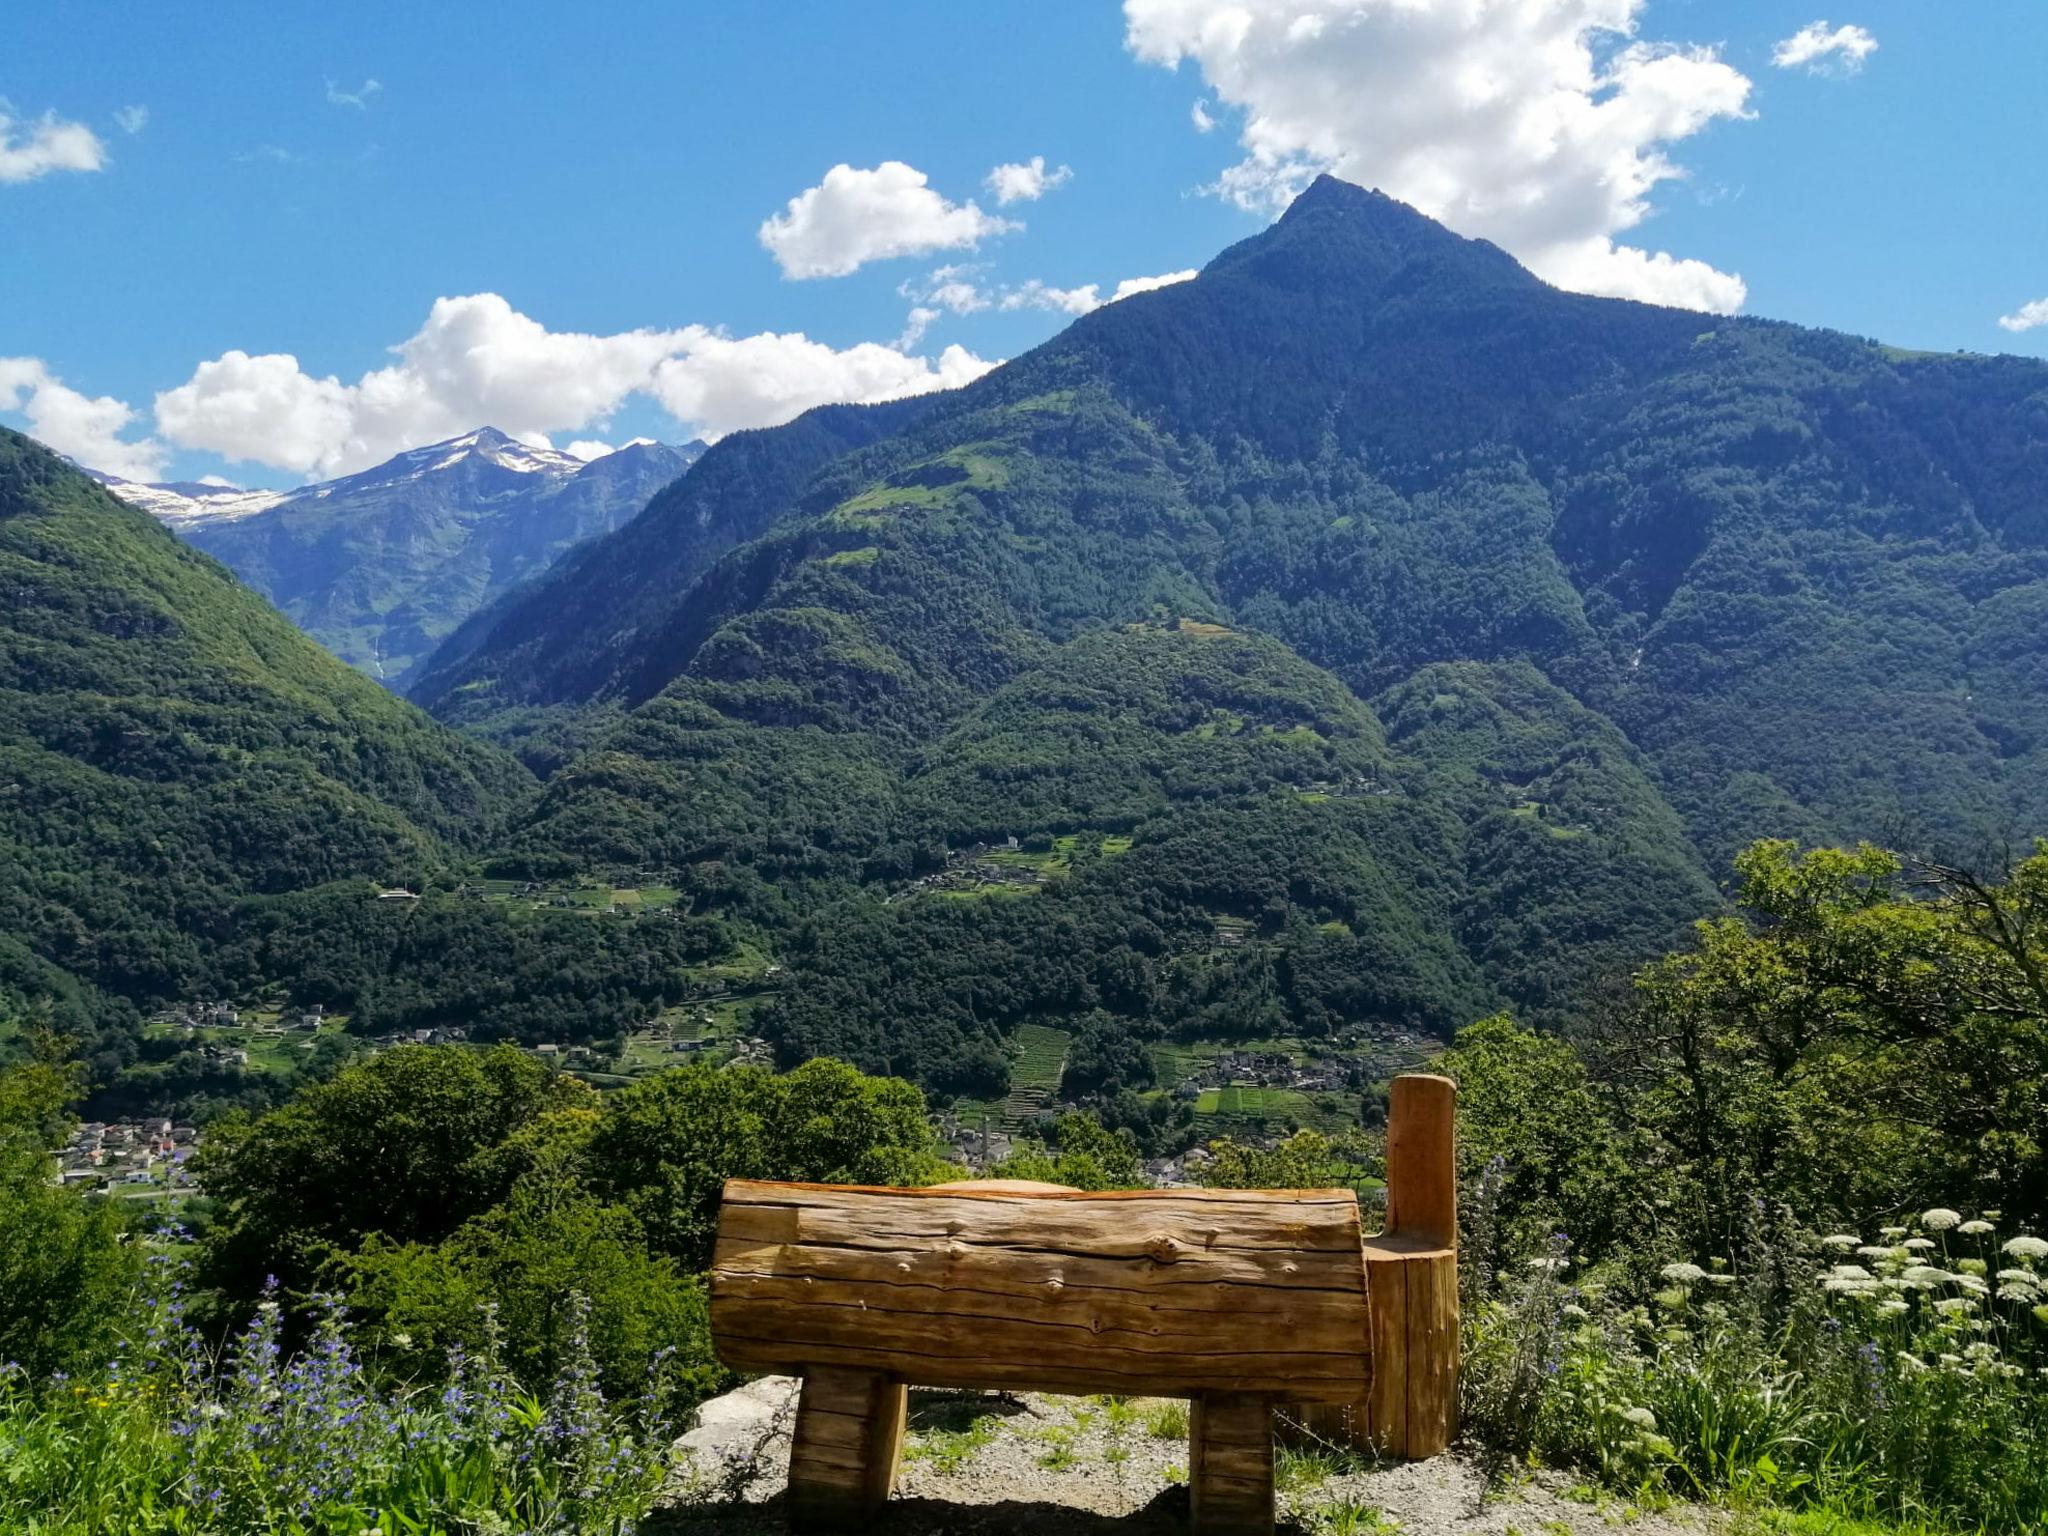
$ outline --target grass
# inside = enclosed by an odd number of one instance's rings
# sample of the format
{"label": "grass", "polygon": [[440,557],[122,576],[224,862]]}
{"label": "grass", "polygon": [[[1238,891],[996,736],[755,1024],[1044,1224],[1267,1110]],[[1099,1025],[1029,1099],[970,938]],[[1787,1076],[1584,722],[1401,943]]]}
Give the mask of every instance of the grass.
{"label": "grass", "polygon": [[994,1415],[980,1415],[960,1429],[936,1427],[913,1437],[904,1450],[905,1459],[928,1462],[940,1475],[956,1476],[971,1458],[995,1439],[998,1422]]}
{"label": "grass", "polygon": [[1186,1440],[1190,1425],[1190,1409],[1186,1402],[1179,1400],[1169,1400],[1152,1405],[1143,1411],[1145,1433],[1153,1439],[1166,1440]]}

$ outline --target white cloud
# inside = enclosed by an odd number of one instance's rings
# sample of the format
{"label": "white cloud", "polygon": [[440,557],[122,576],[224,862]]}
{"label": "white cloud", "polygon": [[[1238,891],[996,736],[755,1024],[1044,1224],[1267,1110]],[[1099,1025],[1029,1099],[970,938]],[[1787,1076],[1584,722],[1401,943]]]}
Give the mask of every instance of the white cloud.
{"label": "white cloud", "polygon": [[1061,289],[1034,278],[1004,290],[997,302],[998,308],[1009,312],[1029,308],[1077,316],[1088,314],[1108,303],[1113,303],[1134,295],[1193,279],[1199,274],[1196,269],[1121,280],[1107,299],[1102,297],[1099,284],[1092,283]]}
{"label": "white cloud", "polygon": [[1150,291],[1191,280],[1199,275],[1198,269],[1187,269],[1159,275],[1128,278],[1120,281],[1113,293],[1109,302],[1115,302],[1139,293]]}
{"label": "white cloud", "polygon": [[382,90],[381,82],[373,78],[369,78],[353,91],[343,91],[332,78],[325,81],[326,100],[332,105],[353,107],[358,110],[366,110],[371,98]]}
{"label": "white cloud", "polygon": [[1098,285],[1092,283],[1072,288],[1062,289],[1048,285],[1037,279],[1032,279],[1004,293],[999,306],[1003,310],[1034,308],[1064,313],[1077,316],[1091,312],[1102,304]]}
{"label": "white cloud", "polygon": [[494,293],[437,299],[420,331],[392,349],[395,361],[352,382],[311,375],[292,354],[252,354],[236,349],[198,365],[189,380],[155,397],[158,430],[179,446],[325,478],[360,470],[405,450],[489,424],[525,441],[600,426],[633,394],[652,395],[699,437],[780,423],[819,403],[876,400],[962,384],[993,365],[952,346],[936,361],[872,342],[839,350],[797,334],[731,338],[702,325],[601,335],[550,331]]}
{"label": "white cloud", "polygon": [[126,441],[120,436],[135,420],[135,412],[124,402],[112,397],[89,397],[64,385],[39,358],[29,357],[0,357],[0,410],[20,410],[27,416],[30,435],[87,467],[130,480],[154,480],[162,475],[167,456],[164,446],[152,440]]}
{"label": "white cloud", "polygon": [[1069,166],[1062,164],[1052,170],[1047,170],[1044,156],[1036,155],[1026,162],[1001,164],[992,169],[985,179],[985,185],[1001,206],[1020,201],[1034,201],[1070,180],[1073,174]]}
{"label": "white cloud", "polygon": [[1192,105],[1190,111],[1190,119],[1197,132],[1205,134],[1213,130],[1218,124],[1205,99],[1197,98]]}
{"label": "white cloud", "polygon": [[936,306],[959,316],[989,308],[992,301],[976,281],[981,267],[957,264],[935,268],[923,282],[907,281],[898,288],[899,295],[920,304]]}
{"label": "white cloud", "polygon": [[576,440],[568,443],[563,450],[572,456],[588,463],[617,451],[613,445],[597,440]]}
{"label": "white cloud", "polygon": [[1852,74],[1860,71],[1866,58],[1880,46],[1873,34],[1858,25],[1844,25],[1831,30],[1824,19],[1811,23],[1775,45],[1772,55],[1772,65],[1784,69],[1805,68],[1812,74]]}
{"label": "white cloud", "polygon": [[907,314],[904,327],[894,344],[897,350],[906,351],[917,345],[933,324],[943,316],[941,310],[927,306],[914,306]]}
{"label": "white cloud", "polygon": [[149,110],[146,105],[136,104],[120,108],[113,115],[117,124],[125,133],[132,135],[139,134],[149,121]]}
{"label": "white cloud", "polygon": [[975,248],[981,240],[1020,228],[1016,223],[984,212],[972,201],[956,205],[928,186],[926,174],[901,161],[886,161],[873,169],[857,169],[841,162],[826,173],[821,183],[788,200],[785,211],[766,220],[757,232],[761,244],[774,256],[786,278],[799,279],[847,275],[866,262],[943,250]]}
{"label": "white cloud", "polygon": [[2048,296],[2023,305],[2013,313],[2000,317],[1996,323],[2008,332],[2019,333],[2048,325]]}
{"label": "white cloud", "polygon": [[1648,217],[1652,189],[1684,174],[1665,150],[1718,120],[1744,117],[1751,82],[1709,48],[1646,43],[1634,37],[1642,0],[1471,0],[1434,6],[1411,0],[1126,0],[1127,46],[1140,60],[1171,68],[1192,60],[1217,102],[1243,110],[1242,160],[1223,171],[1211,190],[1251,210],[1273,211],[1323,170],[1384,190],[1468,235],[1492,238],[1548,280],[1580,290],[1725,310],[1740,306],[1741,278],[1696,262],[1616,244],[1615,237]]}
{"label": "white cloud", "polygon": [[868,403],[963,386],[996,366],[956,345],[946,347],[936,362],[875,343],[862,343],[839,351],[801,335],[766,333],[735,339],[706,333],[690,349],[661,363],[655,371],[653,394],[670,413],[709,440],[735,430],[784,422],[817,405],[834,402]]}
{"label": "white cloud", "polygon": [[104,144],[91,129],[80,123],[59,119],[52,110],[32,121],[15,118],[10,103],[0,97],[0,184],[29,182],[55,171],[95,172],[103,168],[106,157]]}

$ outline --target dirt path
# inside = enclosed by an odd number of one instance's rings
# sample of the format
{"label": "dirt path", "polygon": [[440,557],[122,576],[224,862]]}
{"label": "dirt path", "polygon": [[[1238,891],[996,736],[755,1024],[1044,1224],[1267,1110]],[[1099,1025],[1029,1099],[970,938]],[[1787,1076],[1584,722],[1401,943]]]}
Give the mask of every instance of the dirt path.
{"label": "dirt path", "polygon": [[[1038,1536],[1148,1536],[1186,1531],[1185,1445],[1182,1405],[1151,1401],[1117,1405],[1098,1399],[913,1392],[910,1437],[887,1530],[906,1536],[963,1536],[1015,1532]],[[1650,1513],[1572,1487],[1569,1479],[1540,1474],[1489,1494],[1478,1467],[1454,1454],[1418,1464],[1373,1464],[1345,1454],[1295,1451],[1281,1457],[1279,1498],[1283,1531],[1348,1536],[1398,1532],[1403,1536],[1610,1536],[1619,1529],[1643,1536],[1717,1536],[1725,1523],[1710,1512],[1689,1508]],[[788,1529],[782,1503],[794,1383],[770,1377],[706,1405],[700,1426],[678,1443],[677,1473],[645,1532],[743,1536],[779,1536]]]}

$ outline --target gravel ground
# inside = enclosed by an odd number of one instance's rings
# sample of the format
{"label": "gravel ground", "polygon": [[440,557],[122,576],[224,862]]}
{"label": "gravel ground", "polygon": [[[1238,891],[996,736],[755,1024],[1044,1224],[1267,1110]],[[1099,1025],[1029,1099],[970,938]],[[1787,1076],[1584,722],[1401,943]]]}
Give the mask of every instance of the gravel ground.
{"label": "gravel ground", "polygon": [[[962,1536],[1014,1532],[1038,1536],[1145,1536],[1186,1531],[1184,1405],[1156,1400],[1114,1405],[1098,1399],[913,1391],[909,1439],[887,1530],[906,1536]],[[1710,1512],[1684,1507],[1650,1514],[1608,1498],[1570,1497],[1570,1480],[1539,1474],[1490,1493],[1476,1465],[1453,1454],[1417,1464],[1376,1464],[1346,1455],[1283,1452],[1279,1476],[1282,1531],[1351,1536],[1397,1532],[1404,1536],[1611,1536],[1716,1536],[1725,1524]],[[788,1529],[782,1503],[795,1384],[787,1378],[767,1378],[706,1405],[698,1427],[677,1443],[677,1471],[646,1531],[711,1536],[779,1536]]]}

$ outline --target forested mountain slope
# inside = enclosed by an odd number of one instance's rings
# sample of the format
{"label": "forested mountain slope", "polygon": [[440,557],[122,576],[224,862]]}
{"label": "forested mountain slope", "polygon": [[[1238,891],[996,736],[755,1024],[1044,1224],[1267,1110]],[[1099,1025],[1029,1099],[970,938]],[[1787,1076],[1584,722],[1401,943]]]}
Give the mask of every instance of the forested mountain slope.
{"label": "forested mountain slope", "polygon": [[[1485,1006],[1555,1009],[1713,903],[1708,873],[1753,836],[1968,838],[2048,825],[2042,628],[2031,620],[2048,587],[2048,367],[2009,359],[1917,358],[1835,334],[1564,294],[1387,198],[1323,179],[1274,228],[1220,255],[1196,280],[1118,303],[874,440],[782,453],[772,432],[748,445],[782,470],[723,491],[711,456],[631,526],[521,596],[518,644],[487,635],[436,707],[455,715],[480,698],[630,709],[558,775],[511,835],[514,856],[547,863],[659,859],[712,905],[803,938],[777,1029],[787,1054],[835,1050],[937,1080],[977,1080],[1015,1022],[1107,1014],[1110,1035],[1279,1009],[1293,1027],[1364,1016],[1445,1028]],[[992,835],[1068,839],[1033,901],[938,899],[912,883]],[[721,516],[760,527],[681,591],[672,580],[708,549],[691,531]],[[1244,948],[1194,956],[1195,936],[1224,920],[1252,925]],[[664,542],[697,552],[681,565],[616,558]],[[1198,647],[1209,639],[1235,658],[1227,688]],[[632,624],[595,623],[596,593]]]}
{"label": "forested mountain slope", "polygon": [[652,503],[647,514],[576,550],[545,578],[529,581],[476,614],[437,650],[410,693],[436,710],[460,709],[468,719],[526,705],[580,704],[608,693],[621,662],[663,625],[709,564],[737,543],[762,533],[821,464],[898,429],[930,407],[929,396],[879,406],[820,406],[780,428],[727,435]]}
{"label": "forested mountain slope", "polygon": [[0,430],[0,818],[0,967],[15,956],[0,990],[49,992],[52,966],[97,989],[138,998],[188,993],[219,980],[211,944],[230,906],[243,895],[291,891],[350,876],[396,881],[433,861],[443,840],[479,836],[525,777],[507,757],[454,734],[321,650],[219,566],[25,437]]}

